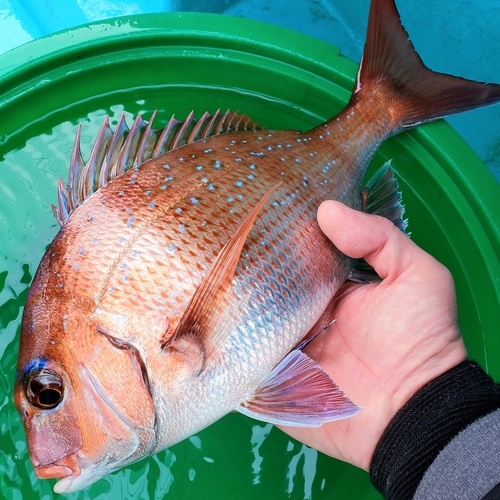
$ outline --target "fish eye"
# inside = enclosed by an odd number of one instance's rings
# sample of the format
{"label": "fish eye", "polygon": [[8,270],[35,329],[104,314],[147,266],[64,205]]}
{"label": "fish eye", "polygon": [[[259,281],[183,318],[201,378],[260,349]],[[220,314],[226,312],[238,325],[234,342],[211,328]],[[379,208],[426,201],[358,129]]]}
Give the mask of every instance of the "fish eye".
{"label": "fish eye", "polygon": [[61,402],[63,398],[63,386],[60,377],[54,372],[50,370],[42,369],[34,371],[29,378],[25,387],[26,396],[29,402],[34,406],[40,409],[52,409],[58,406]]}

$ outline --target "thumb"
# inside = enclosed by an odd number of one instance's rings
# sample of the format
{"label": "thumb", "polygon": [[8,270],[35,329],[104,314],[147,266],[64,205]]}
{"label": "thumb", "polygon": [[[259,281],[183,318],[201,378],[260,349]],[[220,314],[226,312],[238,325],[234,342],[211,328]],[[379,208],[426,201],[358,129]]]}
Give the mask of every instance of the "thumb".
{"label": "thumb", "polygon": [[325,234],[340,251],[353,258],[364,258],[376,271],[381,278],[390,278],[395,279],[413,264],[429,259],[437,264],[432,257],[421,249],[390,221],[382,217],[361,212],[350,208],[340,202],[328,200],[322,203],[318,210],[318,223]]}

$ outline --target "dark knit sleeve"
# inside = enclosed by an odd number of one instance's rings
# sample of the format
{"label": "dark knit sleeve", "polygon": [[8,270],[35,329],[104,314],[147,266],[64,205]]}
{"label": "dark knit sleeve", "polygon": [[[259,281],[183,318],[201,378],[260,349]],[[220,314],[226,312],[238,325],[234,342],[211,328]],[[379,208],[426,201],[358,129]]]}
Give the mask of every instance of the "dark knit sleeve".
{"label": "dark knit sleeve", "polygon": [[500,385],[494,383],[476,362],[465,361],[427,384],[416,393],[397,413],[383,434],[375,450],[370,467],[370,475],[372,482],[387,500],[411,500],[424,474],[440,452],[449,442],[471,423],[500,407]]}

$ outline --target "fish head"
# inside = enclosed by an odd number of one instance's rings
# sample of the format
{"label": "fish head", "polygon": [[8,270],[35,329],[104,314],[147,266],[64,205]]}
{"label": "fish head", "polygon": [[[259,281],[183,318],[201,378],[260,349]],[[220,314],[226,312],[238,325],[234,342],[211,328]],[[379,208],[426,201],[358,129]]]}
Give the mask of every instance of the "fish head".
{"label": "fish head", "polygon": [[58,493],[68,493],[85,487],[111,472],[151,454],[156,444],[155,421],[155,410],[150,391],[147,373],[142,358],[136,350],[129,346],[118,346],[100,332],[89,311],[89,299],[77,293],[62,295],[60,291],[53,293],[41,266],[29,293],[22,321],[20,347],[14,395],[14,401],[24,423],[29,453],[36,475],[40,478],[60,478],[53,490]]}

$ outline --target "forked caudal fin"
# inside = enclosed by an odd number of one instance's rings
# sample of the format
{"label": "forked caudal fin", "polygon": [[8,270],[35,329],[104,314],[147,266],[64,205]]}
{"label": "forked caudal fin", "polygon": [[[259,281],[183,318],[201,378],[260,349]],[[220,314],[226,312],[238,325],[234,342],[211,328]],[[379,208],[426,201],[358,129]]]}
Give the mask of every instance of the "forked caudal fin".
{"label": "forked caudal fin", "polygon": [[409,40],[408,35],[401,24],[398,12],[393,0],[372,0],[369,17],[366,41],[362,60],[359,70],[353,100],[359,100],[365,88],[372,87],[366,91],[373,92],[373,84],[381,86],[390,98],[389,112],[393,115],[395,134],[402,129],[449,115],[487,105],[500,101],[500,85],[481,83],[431,71],[425,66]]}

